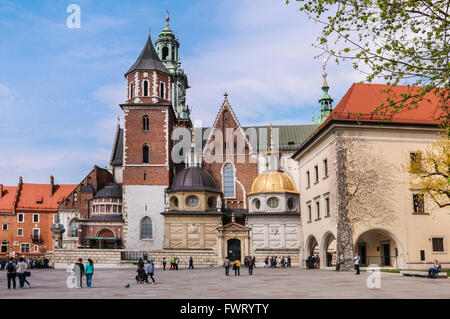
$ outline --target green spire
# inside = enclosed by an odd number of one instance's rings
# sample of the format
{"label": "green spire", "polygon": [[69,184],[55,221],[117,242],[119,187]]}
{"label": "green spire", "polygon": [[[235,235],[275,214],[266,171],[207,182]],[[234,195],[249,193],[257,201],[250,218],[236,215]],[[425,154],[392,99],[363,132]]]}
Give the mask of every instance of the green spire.
{"label": "green spire", "polygon": [[315,119],[313,114],[313,124],[317,124],[319,125],[323,123],[332,111],[333,110],[332,105],[333,100],[331,96],[330,96],[328,92],[329,90],[329,86],[326,79],[327,75],[325,71],[325,64],[323,67],[323,71],[322,75],[323,79],[322,90],[322,95],[320,99],[318,100],[320,104],[320,113],[319,117]]}
{"label": "green spire", "polygon": [[186,103],[186,89],[189,88],[187,76],[184,72],[184,70],[181,66],[181,62],[178,53],[179,47],[180,45],[178,40],[175,36],[169,25],[170,18],[169,17],[169,11],[167,10],[167,14],[165,19],[166,25],[164,29],[159,33],[159,37],[155,41],[156,50],[160,59],[164,65],[172,75],[173,81],[171,88],[172,102],[176,115],[179,120],[190,120],[190,110]]}

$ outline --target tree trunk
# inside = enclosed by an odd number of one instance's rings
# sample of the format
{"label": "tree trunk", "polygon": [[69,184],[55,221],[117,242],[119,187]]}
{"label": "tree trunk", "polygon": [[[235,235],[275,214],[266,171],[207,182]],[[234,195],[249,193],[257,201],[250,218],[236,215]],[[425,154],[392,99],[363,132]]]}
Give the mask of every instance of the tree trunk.
{"label": "tree trunk", "polygon": [[348,217],[348,211],[347,206],[349,195],[347,181],[347,151],[343,144],[343,139],[340,132],[337,132],[336,145],[336,164],[337,196],[338,208],[337,217],[336,260],[336,270],[349,270],[353,269],[353,229],[350,221]]}

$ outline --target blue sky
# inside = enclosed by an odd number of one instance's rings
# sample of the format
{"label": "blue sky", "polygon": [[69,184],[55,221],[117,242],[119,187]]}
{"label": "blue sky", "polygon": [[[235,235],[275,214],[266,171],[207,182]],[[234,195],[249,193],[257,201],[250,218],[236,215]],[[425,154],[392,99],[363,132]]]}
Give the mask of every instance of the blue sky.
{"label": "blue sky", "polygon": [[[311,122],[312,111],[318,112],[317,100],[320,96],[322,61],[313,57],[321,52],[311,46],[321,29],[298,11],[295,3],[286,5],[284,0],[231,0],[223,1],[191,0],[101,1],[24,0],[20,1],[1,0],[0,8],[0,183],[14,186],[22,175],[25,182],[47,183],[52,173],[57,183],[78,183],[96,163],[100,168],[108,165],[118,115],[122,118],[119,103],[124,102],[125,92],[124,74],[137,58],[144,45],[150,26],[153,40],[165,25],[166,8],[170,11],[170,25],[180,42],[180,56],[191,87],[187,94],[187,103],[193,107],[192,120],[202,120],[203,125],[211,125],[222,102],[225,90],[229,93],[229,100],[242,125],[287,124],[306,124]],[[350,65],[329,63],[327,69],[330,92],[337,103],[352,83],[363,79]],[[81,29],[70,29],[66,27],[67,6],[73,3],[81,6]]]}

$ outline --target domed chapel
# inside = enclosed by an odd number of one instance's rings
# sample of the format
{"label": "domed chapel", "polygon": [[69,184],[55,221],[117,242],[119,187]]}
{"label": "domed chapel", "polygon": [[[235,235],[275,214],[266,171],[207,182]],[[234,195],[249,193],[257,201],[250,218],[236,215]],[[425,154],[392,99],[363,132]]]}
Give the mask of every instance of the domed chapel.
{"label": "domed chapel", "polygon": [[[184,72],[179,54],[180,43],[169,25],[170,19],[167,15],[165,26],[153,43],[150,33],[141,54],[125,74],[126,100],[120,106],[123,111],[123,127],[117,125],[108,169],[94,168],[59,207],[60,220],[66,231],[63,235],[61,248],[79,252],[95,249],[121,252],[120,262],[125,263],[140,257],[151,257],[158,263],[165,257],[177,256],[183,261],[192,256],[198,265],[221,265],[224,257],[243,261],[246,256],[255,256],[259,264],[268,256],[290,256],[293,266],[299,262],[301,236],[299,194],[295,181],[299,181],[297,163],[291,157],[301,144],[317,129],[319,124],[299,125],[242,127],[225,93],[212,127],[194,128],[191,119],[191,109],[186,102],[188,78]],[[192,146],[181,163],[175,163],[171,157],[174,142],[171,135],[175,128],[185,128],[192,132]],[[228,154],[229,142],[213,134],[214,129],[222,130],[234,129],[244,143],[241,151],[235,145],[233,154]],[[252,143],[244,132],[250,129],[255,132],[256,143]],[[222,142],[225,149],[213,152],[209,150],[218,142]],[[322,107],[324,113],[330,112],[332,98],[326,108]],[[223,161],[210,160],[219,156],[224,157]],[[83,200],[73,201],[75,195]]]}

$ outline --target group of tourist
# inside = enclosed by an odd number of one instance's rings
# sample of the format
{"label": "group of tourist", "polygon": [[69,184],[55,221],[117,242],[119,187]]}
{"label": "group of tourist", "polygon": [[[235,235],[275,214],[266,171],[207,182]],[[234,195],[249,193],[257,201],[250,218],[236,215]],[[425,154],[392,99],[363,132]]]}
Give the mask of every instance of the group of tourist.
{"label": "group of tourist", "polygon": [[306,265],[307,269],[319,269],[320,267],[320,260],[319,255],[313,256],[315,255],[312,255],[308,257],[306,261]]}
{"label": "group of tourist", "polygon": [[[154,274],[155,268],[153,260],[147,260],[146,266],[142,258],[140,258],[138,262],[138,268],[137,270],[136,281],[138,284],[155,284],[156,282],[154,278]],[[148,277],[150,277],[152,281],[151,283],[148,281]]]}
{"label": "group of tourist", "polygon": [[94,272],[94,263],[92,259],[88,257],[88,262],[84,266],[83,262],[83,258],[79,258],[77,263],[74,264],[73,270],[75,277],[76,288],[82,288],[83,280],[82,280],[85,275],[86,279],[86,286],[89,288],[93,287],[92,286],[92,280]]}
{"label": "group of tourist", "polygon": [[268,256],[264,259],[265,267],[266,268],[282,268],[291,267],[291,257],[289,256],[288,255],[286,259],[285,256],[279,257],[281,256],[273,256],[269,258],[269,256]]}
{"label": "group of tourist", "polygon": [[11,256],[8,261],[2,258],[1,264],[2,266],[2,270],[6,269],[7,275],[7,283],[8,289],[11,289],[11,282],[14,290],[16,287],[16,278],[19,277],[19,284],[20,288],[24,288],[26,282],[30,288],[31,285],[26,278],[32,274],[26,270],[30,268],[30,267],[23,257],[21,257],[17,260]]}
{"label": "group of tourist", "polygon": [[253,275],[253,270],[255,267],[256,262],[256,258],[251,256],[249,256],[244,258],[244,265],[241,265],[241,263],[239,259],[237,259],[232,263],[229,258],[229,257],[224,258],[223,266],[225,269],[225,275],[229,277],[230,266],[234,270],[235,274],[235,276],[240,276],[240,269],[242,266],[248,269],[249,273],[249,275]]}
{"label": "group of tourist", "polygon": [[[49,260],[46,258],[36,257],[38,258],[28,258],[22,257],[24,258],[24,262],[27,263],[29,269],[31,269],[50,268],[49,264]],[[2,257],[0,260],[0,270],[4,272],[7,262],[8,264],[9,259],[7,258]],[[20,257],[19,258],[9,257],[12,258],[17,262]]]}

